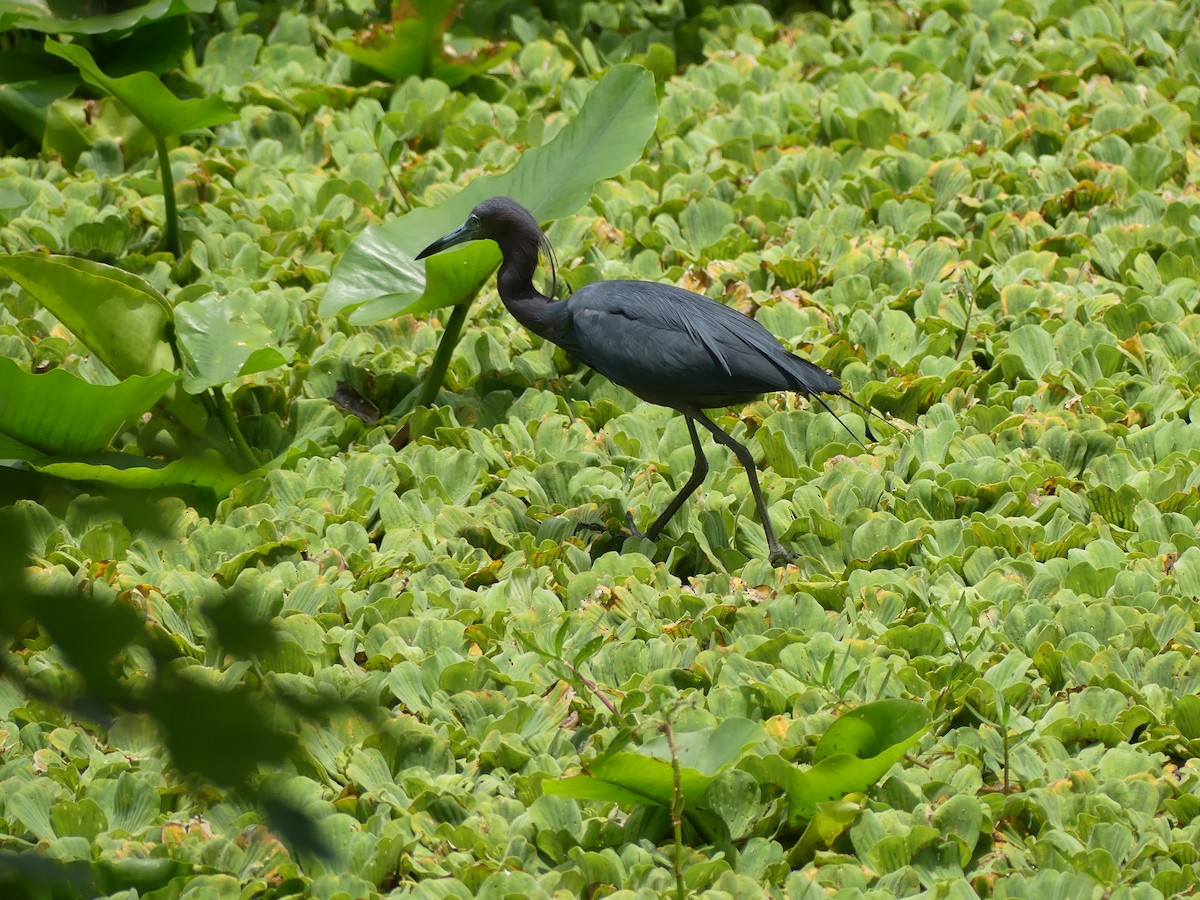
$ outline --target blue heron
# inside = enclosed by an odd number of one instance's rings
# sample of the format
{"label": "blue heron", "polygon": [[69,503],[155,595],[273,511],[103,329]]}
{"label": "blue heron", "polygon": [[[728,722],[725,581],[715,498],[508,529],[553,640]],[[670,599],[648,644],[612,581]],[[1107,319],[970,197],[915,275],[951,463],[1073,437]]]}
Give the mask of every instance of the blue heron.
{"label": "blue heron", "polygon": [[671,408],[684,414],[697,461],[690,477],[644,534],[637,529],[630,512],[628,525],[633,533],[654,541],[683,504],[701,484],[710,469],[695,426],[697,422],[730,450],[744,467],[763,526],[772,566],[786,565],[796,557],[781,545],[771,524],[750,450],[708,418],[702,410],[746,403],[766,393],[789,390],[823,402],[821,394],[843,395],[840,382],[821,368],[787,351],[765,326],[712,299],[672,285],[636,280],[614,280],[588,284],[563,301],[553,301],[538,291],[532,282],[541,249],[553,260],[552,248],[531,213],[509,197],[494,197],[478,204],[461,227],[430,244],[416,256],[418,260],[467,241],[486,239],[496,242],[503,256],[497,279],[500,298],[510,313],[527,329],[563,348],[570,355],[646,401]]}

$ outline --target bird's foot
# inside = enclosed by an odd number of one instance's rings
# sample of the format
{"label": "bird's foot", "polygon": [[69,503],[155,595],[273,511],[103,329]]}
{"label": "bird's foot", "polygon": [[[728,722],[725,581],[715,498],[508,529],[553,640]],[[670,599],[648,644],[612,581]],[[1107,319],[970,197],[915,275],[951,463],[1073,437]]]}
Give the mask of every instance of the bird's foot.
{"label": "bird's foot", "polygon": [[777,545],[771,549],[769,555],[769,561],[773,567],[784,567],[795,561],[799,556],[779,545]]}
{"label": "bird's foot", "polygon": [[614,531],[602,523],[583,521],[577,522],[574,528],[575,535],[586,530],[595,534],[606,535],[622,540],[631,537],[644,538],[648,537],[638,529],[634,523],[632,512],[628,512],[627,517],[628,533],[619,529]]}
{"label": "bird's foot", "polygon": [[654,538],[639,530],[635,522],[632,510],[627,510],[627,515],[626,519],[628,528],[632,536],[642,539],[653,541]]}

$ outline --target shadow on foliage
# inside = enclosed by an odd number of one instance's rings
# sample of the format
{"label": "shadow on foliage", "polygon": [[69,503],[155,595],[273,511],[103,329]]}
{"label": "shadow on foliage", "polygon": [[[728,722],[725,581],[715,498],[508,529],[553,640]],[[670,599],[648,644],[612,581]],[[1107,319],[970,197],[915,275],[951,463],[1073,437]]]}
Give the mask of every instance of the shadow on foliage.
{"label": "shadow on foliage", "polygon": [[[214,788],[256,804],[269,828],[299,857],[330,859],[335,851],[323,841],[312,818],[292,802],[259,789],[259,773],[283,761],[296,745],[304,717],[327,716],[345,706],[342,701],[320,696],[299,697],[251,674],[236,687],[220,686],[190,648],[179,646],[149,612],[139,590],[120,591],[109,579],[116,580],[114,563],[85,563],[73,577],[39,559],[30,519],[20,498],[61,489],[35,476],[19,484],[6,477],[0,485],[0,500],[11,504],[0,510],[0,582],[6,589],[0,612],[0,678],[17,687],[23,698],[9,716],[22,726],[60,727],[67,718],[96,729],[102,744],[116,715],[134,713],[152,720],[185,789],[195,792]],[[110,861],[63,861],[50,858],[42,846],[16,836],[6,842],[20,851],[0,850],[0,897],[85,897],[133,887],[143,891],[165,886],[183,864],[171,859],[136,860],[147,865],[135,872]],[[200,610],[212,627],[210,658],[226,660],[272,649],[278,640],[273,625],[247,615],[245,599],[229,589],[221,601]],[[141,535],[169,533],[158,506],[116,495],[112,498],[89,498]],[[59,670],[28,666],[49,639],[68,666]],[[154,664],[138,668],[148,655]]]}

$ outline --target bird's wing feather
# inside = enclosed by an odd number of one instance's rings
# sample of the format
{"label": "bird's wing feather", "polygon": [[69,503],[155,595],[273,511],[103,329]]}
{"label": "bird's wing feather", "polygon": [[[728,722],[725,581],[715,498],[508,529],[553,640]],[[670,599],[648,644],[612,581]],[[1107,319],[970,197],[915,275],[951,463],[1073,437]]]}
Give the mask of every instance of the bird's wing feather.
{"label": "bird's wing feather", "polygon": [[750,396],[775,390],[791,390],[806,393],[837,392],[841,384],[822,369],[788,352],[769,331],[753,320],[711,299],[673,286],[641,281],[610,281],[586,286],[570,298],[570,332],[562,346],[614,381],[636,391],[686,393],[716,398]]}

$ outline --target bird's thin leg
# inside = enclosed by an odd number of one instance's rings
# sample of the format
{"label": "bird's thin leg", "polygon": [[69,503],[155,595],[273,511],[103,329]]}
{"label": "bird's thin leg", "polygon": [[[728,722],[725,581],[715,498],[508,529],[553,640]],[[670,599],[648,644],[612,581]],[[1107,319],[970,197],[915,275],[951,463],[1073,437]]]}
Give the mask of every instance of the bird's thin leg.
{"label": "bird's thin leg", "polygon": [[774,532],[759,484],[753,456],[747,447],[740,443],[709,419],[699,410],[692,414],[711,432],[716,440],[731,449],[745,470],[760,516],[769,550],[769,557],[772,565],[779,566],[785,565],[795,559],[795,554],[788,551],[780,544]]}
{"label": "bird's thin leg", "polygon": [[[659,516],[642,537],[654,541],[682,505],[696,490],[704,480],[709,470],[708,462],[701,446],[692,415],[684,413],[691,438],[696,460],[695,467],[690,477]],[[637,532],[633,526],[632,515],[630,515],[630,526],[632,531]]]}

